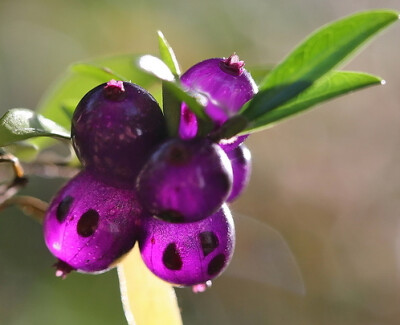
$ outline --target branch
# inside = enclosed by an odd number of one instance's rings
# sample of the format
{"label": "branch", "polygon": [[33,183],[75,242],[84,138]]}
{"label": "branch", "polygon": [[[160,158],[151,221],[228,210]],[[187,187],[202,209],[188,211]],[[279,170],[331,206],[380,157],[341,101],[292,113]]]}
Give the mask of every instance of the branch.
{"label": "branch", "polygon": [[42,223],[46,212],[48,208],[49,204],[37,198],[29,196],[19,196],[17,197],[13,197],[8,199],[0,204],[0,212],[5,209],[14,206],[18,208],[26,215],[32,218],[40,223]]}
{"label": "branch", "polygon": [[0,185],[0,203],[1,204],[13,196],[22,188],[28,183],[28,179],[24,175],[24,170],[17,157],[9,153],[7,153],[2,150],[0,152],[0,163],[3,162],[11,163],[14,171],[15,176],[13,180],[10,184]]}

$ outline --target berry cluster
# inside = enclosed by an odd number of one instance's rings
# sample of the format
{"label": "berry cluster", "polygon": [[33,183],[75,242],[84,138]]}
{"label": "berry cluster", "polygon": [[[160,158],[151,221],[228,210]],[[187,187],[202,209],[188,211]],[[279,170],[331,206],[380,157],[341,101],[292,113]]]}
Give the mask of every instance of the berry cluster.
{"label": "berry cluster", "polygon": [[[172,138],[167,135],[165,118],[157,102],[147,91],[132,83],[112,80],[95,88],[85,95],[76,108],[72,121],[72,138],[74,149],[84,168],[79,174],[68,182],[52,201],[45,218],[44,227],[45,241],[50,251],[58,258],[56,275],[64,277],[72,270],[91,273],[102,272],[110,268],[138,242],[143,260],[149,269],[160,278],[177,285],[195,286],[196,290],[203,290],[211,279],[219,275],[226,267],[232,257],[235,241],[235,233],[233,219],[225,202],[231,202],[239,196],[247,184],[250,175],[251,161],[250,152],[242,143],[247,136],[218,141],[208,136],[198,137],[198,120],[184,102],[181,107],[181,119],[179,127],[179,137]],[[203,97],[205,111],[214,123],[216,131],[227,120],[236,114],[243,104],[252,98],[258,89],[236,54],[226,59],[211,59],[198,63],[181,76],[181,81],[187,91]]]}

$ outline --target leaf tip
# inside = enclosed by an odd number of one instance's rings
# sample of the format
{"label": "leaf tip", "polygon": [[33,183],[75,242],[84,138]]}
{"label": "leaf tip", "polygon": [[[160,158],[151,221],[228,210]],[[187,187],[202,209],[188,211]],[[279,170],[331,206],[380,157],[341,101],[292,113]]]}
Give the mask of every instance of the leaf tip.
{"label": "leaf tip", "polygon": [[157,34],[159,38],[165,39],[164,35],[161,30],[157,30]]}
{"label": "leaf tip", "polygon": [[163,61],[158,58],[151,55],[145,55],[141,57],[137,60],[137,64],[140,68],[148,73],[153,75],[158,78],[162,80],[173,82],[175,81],[175,77],[169,68]]}

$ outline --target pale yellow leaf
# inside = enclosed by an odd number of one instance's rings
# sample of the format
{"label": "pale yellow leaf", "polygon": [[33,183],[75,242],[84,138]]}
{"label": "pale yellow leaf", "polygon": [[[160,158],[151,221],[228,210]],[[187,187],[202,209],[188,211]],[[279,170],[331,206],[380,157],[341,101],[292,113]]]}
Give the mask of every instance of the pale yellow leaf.
{"label": "pale yellow leaf", "polygon": [[118,272],[120,284],[121,298],[126,317],[129,325],[182,325],[182,320],[174,289],[171,285],[159,279],[150,272],[142,261],[137,244],[134,249],[128,254],[118,266]]}

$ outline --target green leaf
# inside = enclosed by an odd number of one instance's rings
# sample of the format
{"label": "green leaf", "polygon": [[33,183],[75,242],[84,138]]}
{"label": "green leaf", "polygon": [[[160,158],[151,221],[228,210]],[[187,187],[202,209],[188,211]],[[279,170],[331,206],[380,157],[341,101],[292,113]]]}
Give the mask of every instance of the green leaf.
{"label": "green leaf", "polygon": [[44,136],[69,139],[70,137],[69,132],[59,125],[52,121],[28,109],[16,108],[6,112],[0,120],[0,146],[6,146],[16,142],[28,139],[28,138]]}
{"label": "green leaf", "polygon": [[257,85],[261,83],[272,70],[273,68],[273,66],[255,66],[247,67],[247,65],[246,64],[246,69],[251,75],[253,79]]}
{"label": "green leaf", "polygon": [[205,114],[203,106],[199,103],[199,99],[189,93],[185,92],[179,82],[170,82],[164,81],[165,86],[171,94],[181,101],[181,102],[185,102],[189,107],[196,115],[199,118],[205,121],[210,121],[209,117]]}
{"label": "green leaf", "polygon": [[164,82],[162,82],[162,91],[163,107],[163,111],[166,121],[167,125],[168,133],[171,137],[175,137],[179,134],[179,129],[181,110],[181,102]]}
{"label": "green leaf", "polygon": [[83,96],[91,89],[100,84],[116,78],[119,79],[129,80],[147,89],[151,85],[154,83],[154,79],[137,67],[135,63],[138,57],[133,55],[121,55],[105,58],[95,59],[72,65],[70,69],[50,88],[41,100],[38,106],[38,111],[42,114],[68,129],[70,128],[70,119],[63,111],[63,107],[68,103],[67,107],[75,107]]}
{"label": "green leaf", "polygon": [[137,59],[137,66],[141,69],[156,81],[158,80],[172,82],[177,81],[175,76],[165,62],[158,58],[152,55],[143,55]]}
{"label": "green leaf", "polygon": [[169,68],[173,74],[179,76],[181,73],[179,65],[175,54],[165,37],[161,31],[158,31],[158,33],[159,49],[161,58],[164,62]]}
{"label": "green leaf", "polygon": [[335,71],[317,81],[315,84],[299,95],[295,98],[281,106],[264,114],[250,123],[243,133],[247,133],[256,131],[270,127],[275,123],[283,119],[303,111],[317,104],[350,92],[370,86],[375,85],[384,84],[384,81],[378,77],[364,73],[343,71]]}
{"label": "green leaf", "polygon": [[168,91],[170,95],[176,97],[180,102],[185,102],[198,118],[207,122],[210,121],[209,117],[205,114],[203,106],[198,102],[202,99],[185,91],[179,81],[175,77],[169,68],[163,61],[156,57],[151,55],[144,55],[137,60],[137,64],[143,71],[147,72],[149,76],[153,78],[154,81],[158,80],[163,82],[163,92]]}
{"label": "green leaf", "polygon": [[76,63],[71,66],[71,71],[76,72],[76,73],[85,75],[90,76],[99,80],[110,80],[110,78],[118,80],[127,81],[128,81],[128,78],[116,73],[109,68],[100,66],[94,64],[80,63]]}
{"label": "green leaf", "polygon": [[400,13],[390,10],[376,10],[358,13],[329,24],[318,30],[303,42],[292,52],[274,69],[267,76],[259,86],[260,92],[241,109],[242,114],[250,121],[283,104],[309,87],[318,79],[340,64],[343,64],[345,60],[378,32],[398,19]]}
{"label": "green leaf", "polygon": [[182,320],[175,291],[172,285],[162,280],[149,271],[142,259],[137,244],[129,253],[124,256],[118,266],[118,272],[121,295],[121,299],[126,318],[129,325],[182,325]]}
{"label": "green leaf", "polygon": [[[168,131],[170,136],[174,137],[178,135],[180,121],[181,109],[181,102],[174,94],[170,92],[168,87],[162,81],[162,89],[163,109],[164,115],[166,119]],[[158,31],[159,48],[161,59],[175,76],[176,80],[180,74],[180,70],[175,54],[173,50],[170,46],[168,42],[161,31]]]}

